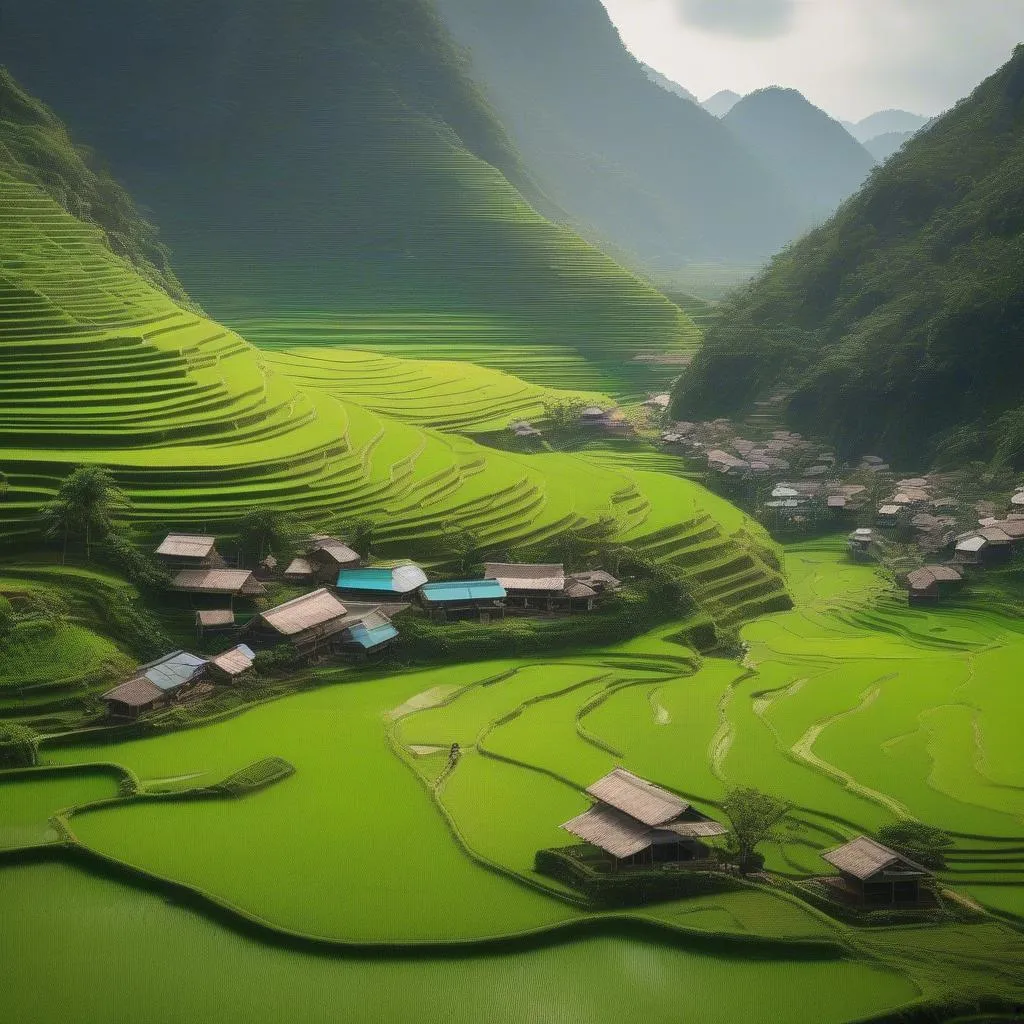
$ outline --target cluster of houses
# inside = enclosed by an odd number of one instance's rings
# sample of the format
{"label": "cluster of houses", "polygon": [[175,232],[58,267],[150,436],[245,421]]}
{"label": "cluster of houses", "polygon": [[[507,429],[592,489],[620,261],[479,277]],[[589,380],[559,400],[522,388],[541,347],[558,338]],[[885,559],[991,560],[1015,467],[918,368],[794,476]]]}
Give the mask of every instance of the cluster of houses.
{"label": "cluster of houses", "polygon": [[[576,425],[585,430],[599,432],[616,436],[625,436],[631,434],[635,428],[621,408],[613,407],[589,406],[580,410],[576,419]],[[510,423],[508,429],[517,438],[526,439],[542,437],[542,433],[534,424],[527,420],[518,420]],[[671,396],[664,395],[666,407]]]}
{"label": "cluster of houses", "polygon": [[384,566],[365,566],[360,555],[339,539],[324,535],[313,535],[306,551],[286,567],[280,577],[288,583],[317,588],[267,610],[254,610],[242,626],[236,618],[235,601],[255,602],[270,595],[265,582],[277,574],[277,561],[268,556],[256,571],[228,567],[212,536],[172,533],[157,547],[155,555],[171,576],[171,591],[188,595],[201,606],[195,611],[198,635],[229,633],[243,642],[212,659],[177,651],[139,670],[134,677],[102,696],[112,717],[128,718],[181,701],[193,701],[211,693],[217,683],[232,683],[252,670],[256,652],[287,643],[301,656],[346,655],[361,659],[384,652],[400,636],[392,617],[416,603],[438,624],[470,619],[485,624],[502,619],[510,607],[526,614],[593,611],[603,599],[621,589],[621,582],[602,569],[568,574],[562,564],[486,563],[482,579],[431,582],[421,567],[408,562]]}
{"label": "cluster of houses", "polygon": [[[705,841],[728,834],[727,827],[696,809],[689,801],[624,769],[618,767],[586,789],[593,802],[592,806],[560,827],[604,855],[606,871],[616,872],[674,865],[696,868],[710,864],[711,851]],[[930,870],[866,836],[861,836],[821,855],[839,873],[818,878],[828,895],[839,902],[865,908],[918,906],[931,899]]]}

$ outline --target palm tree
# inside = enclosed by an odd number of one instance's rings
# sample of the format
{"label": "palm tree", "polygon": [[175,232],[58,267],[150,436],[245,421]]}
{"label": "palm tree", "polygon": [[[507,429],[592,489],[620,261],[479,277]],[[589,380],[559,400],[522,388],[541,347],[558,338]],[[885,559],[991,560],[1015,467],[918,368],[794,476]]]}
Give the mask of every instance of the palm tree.
{"label": "palm tree", "polygon": [[117,485],[111,472],[104,467],[90,465],[78,467],[62,483],[55,498],[40,509],[47,537],[63,539],[62,562],[66,561],[69,539],[80,536],[85,542],[87,559],[91,559],[91,547],[94,538],[102,538],[114,531],[116,514],[130,506],[127,497]]}

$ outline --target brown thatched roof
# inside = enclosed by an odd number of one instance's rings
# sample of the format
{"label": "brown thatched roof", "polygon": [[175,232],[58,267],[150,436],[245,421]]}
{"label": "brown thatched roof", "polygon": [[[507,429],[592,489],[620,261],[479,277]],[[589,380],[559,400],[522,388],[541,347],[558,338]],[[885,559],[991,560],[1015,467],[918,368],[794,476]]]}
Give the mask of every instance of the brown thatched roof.
{"label": "brown thatched roof", "polygon": [[314,572],[312,564],[306,559],[301,557],[293,559],[284,572],[284,576],[299,579],[303,579],[312,577]]}
{"label": "brown thatched roof", "polygon": [[960,582],[963,578],[962,574],[954,568],[947,565],[931,564],[924,567],[938,582]]}
{"label": "brown thatched roof", "polygon": [[176,534],[169,534],[157,549],[155,554],[167,557],[200,559],[208,557],[213,553],[216,541],[214,537],[202,535]]}
{"label": "brown thatched roof", "polygon": [[566,596],[572,599],[586,599],[595,597],[597,593],[593,588],[578,580],[574,579],[570,579],[566,581],[563,592]]}
{"label": "brown thatched roof", "polygon": [[233,626],[235,623],[235,615],[233,611],[229,609],[218,610],[202,610],[197,612],[196,619],[198,625],[207,628]]}
{"label": "brown thatched roof", "polygon": [[101,698],[105,701],[117,702],[132,707],[142,707],[152,703],[165,695],[164,691],[142,676],[126,682],[103,694]]}
{"label": "brown thatched roof", "polygon": [[337,596],[327,589],[321,589],[300,597],[262,613],[258,618],[276,632],[285,636],[293,636],[348,616],[346,607]]}
{"label": "brown thatched roof", "polygon": [[911,589],[915,591],[925,591],[931,588],[937,583],[937,579],[929,569],[925,568],[921,568],[908,574],[908,583]]}
{"label": "brown thatched roof", "polygon": [[255,659],[255,655],[251,648],[242,643],[234,648],[219,655],[211,660],[211,665],[223,674],[233,678],[239,676],[252,669]]}
{"label": "brown thatched roof", "polygon": [[267,591],[250,570],[210,569],[188,569],[177,573],[171,582],[172,589],[188,593],[213,594],[225,594],[257,597],[266,595]]}
{"label": "brown thatched roof", "polygon": [[361,556],[339,539],[325,535],[315,535],[310,546],[310,558],[321,556],[339,566],[348,565],[361,560]]}
{"label": "brown thatched roof", "polygon": [[627,815],[610,807],[597,805],[560,826],[582,840],[597,846],[617,858],[626,858],[651,846],[651,829]]}
{"label": "brown thatched roof", "polygon": [[546,591],[560,591],[564,589],[566,580],[564,566],[560,564],[496,563],[486,563],[484,574],[485,578],[498,580],[507,591],[537,590]]}
{"label": "brown thatched roof", "polygon": [[863,881],[889,869],[894,869],[901,872],[908,871],[919,874],[929,874],[927,869],[866,836],[862,836],[840,847],[822,854],[823,859],[843,872]]}
{"label": "brown thatched roof", "polygon": [[587,793],[596,799],[627,814],[650,827],[659,826],[677,817],[689,808],[689,802],[641,778],[622,768],[617,768],[587,789]]}

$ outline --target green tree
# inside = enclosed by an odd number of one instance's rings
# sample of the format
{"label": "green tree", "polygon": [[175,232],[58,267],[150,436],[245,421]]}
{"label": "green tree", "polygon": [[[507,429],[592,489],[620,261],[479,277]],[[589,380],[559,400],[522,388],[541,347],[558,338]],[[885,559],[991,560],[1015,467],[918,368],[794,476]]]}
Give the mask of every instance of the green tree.
{"label": "green tree", "polygon": [[361,518],[343,525],[342,531],[346,544],[362,556],[364,560],[369,558],[375,534],[375,525],[370,519]]}
{"label": "green tree", "polygon": [[245,557],[260,562],[269,554],[275,552],[281,553],[290,549],[294,544],[299,528],[292,517],[283,511],[268,507],[256,506],[245,513],[240,521],[239,535]]}
{"label": "green tree", "polygon": [[945,852],[953,846],[953,839],[948,833],[936,827],[911,819],[902,819],[894,823],[886,825],[878,830],[877,837],[879,841],[893,850],[919,863],[924,867],[936,870],[944,869],[946,865]]}
{"label": "green tree", "polygon": [[39,734],[29,727],[13,722],[0,720],[0,768],[31,767],[37,765],[38,757]]}
{"label": "green tree", "polygon": [[562,429],[574,427],[578,424],[581,412],[587,407],[586,401],[576,398],[565,398],[546,401],[543,406],[545,415],[553,427]]}
{"label": "green tree", "polygon": [[483,554],[478,535],[472,531],[465,528],[449,526],[445,529],[442,539],[442,548],[451,554],[451,559],[460,573],[469,573],[481,563]]}
{"label": "green tree", "polygon": [[55,498],[44,505],[41,511],[46,537],[63,540],[63,554],[62,561],[66,560],[68,544],[71,539],[84,539],[87,559],[91,559],[93,541],[104,538],[116,531],[116,516],[131,506],[124,492],[117,486],[111,471],[103,467],[90,465],[78,467],[62,483]]}
{"label": "green tree", "polygon": [[722,806],[732,826],[730,841],[732,849],[736,854],[740,870],[744,872],[759,869],[764,860],[755,853],[758,846],[777,837],[777,826],[791,806],[778,798],[752,787],[742,787],[730,790]]}

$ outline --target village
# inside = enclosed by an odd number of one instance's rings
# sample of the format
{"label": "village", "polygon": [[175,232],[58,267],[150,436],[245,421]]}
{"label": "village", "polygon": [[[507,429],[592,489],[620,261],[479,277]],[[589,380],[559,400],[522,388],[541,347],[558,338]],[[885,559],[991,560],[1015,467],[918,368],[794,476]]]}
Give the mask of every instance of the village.
{"label": "village", "polygon": [[[140,667],[132,677],[100,696],[112,721],[129,721],[176,704],[194,703],[212,695],[217,687],[242,684],[255,669],[258,654],[287,646],[294,657],[303,661],[335,657],[361,662],[384,654],[400,636],[394,619],[415,606],[438,625],[466,621],[488,626],[510,614],[526,616],[560,616],[591,612],[622,588],[622,583],[602,568],[568,574],[563,564],[485,563],[482,578],[430,581],[424,569],[411,562],[371,566],[340,538],[313,534],[305,550],[280,571],[276,557],[267,555],[255,570],[232,568],[217,549],[217,537],[171,532],[154,552],[155,559],[169,575],[169,592],[187,597],[195,606],[195,628],[200,639],[222,637],[232,645],[216,656],[204,657],[179,649]],[[314,588],[275,606],[261,609],[274,579],[288,586]]]}

